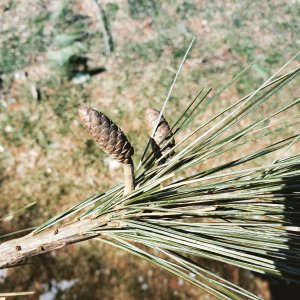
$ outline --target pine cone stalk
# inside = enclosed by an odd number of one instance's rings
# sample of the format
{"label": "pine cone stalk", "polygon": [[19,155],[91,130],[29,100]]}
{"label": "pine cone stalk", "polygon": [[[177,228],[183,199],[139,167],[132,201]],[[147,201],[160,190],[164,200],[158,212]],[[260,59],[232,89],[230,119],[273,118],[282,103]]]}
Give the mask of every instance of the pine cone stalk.
{"label": "pine cone stalk", "polygon": [[120,128],[105,115],[97,110],[90,107],[80,107],[78,111],[80,121],[85,128],[103,151],[111,157],[116,160],[123,164],[124,176],[125,177],[124,184],[125,186],[124,191],[124,195],[131,193],[134,189],[135,185],[134,178],[134,165],[131,157],[134,153],[134,150],[127,138]]}

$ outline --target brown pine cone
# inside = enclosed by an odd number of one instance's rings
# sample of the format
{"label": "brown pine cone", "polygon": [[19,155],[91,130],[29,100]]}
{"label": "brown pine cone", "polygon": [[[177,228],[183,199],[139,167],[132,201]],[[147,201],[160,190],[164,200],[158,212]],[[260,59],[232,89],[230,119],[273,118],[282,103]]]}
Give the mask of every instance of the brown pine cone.
{"label": "brown pine cone", "polygon": [[[170,126],[162,114],[158,126],[153,138],[151,140],[151,145],[153,150],[156,157],[159,157],[168,151],[175,146],[175,141],[172,137],[173,133],[170,130]],[[148,108],[145,113],[145,119],[149,136],[152,136],[154,130],[158,120],[160,113],[158,110],[152,108]],[[174,155],[174,151],[171,151],[166,158],[168,158]]]}
{"label": "brown pine cone", "polygon": [[80,120],[86,130],[90,133],[93,138],[104,151],[113,158],[120,162],[124,164],[131,164],[132,162],[131,156],[134,154],[134,150],[127,138],[119,127],[114,123],[104,114],[90,107],[86,108],[81,106],[78,111]]}

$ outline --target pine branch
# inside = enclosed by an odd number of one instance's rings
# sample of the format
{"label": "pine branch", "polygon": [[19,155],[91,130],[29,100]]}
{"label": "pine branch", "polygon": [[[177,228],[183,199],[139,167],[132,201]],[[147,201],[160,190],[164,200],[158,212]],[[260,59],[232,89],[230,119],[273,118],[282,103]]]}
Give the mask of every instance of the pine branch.
{"label": "pine branch", "polygon": [[33,232],[22,237],[5,242],[0,245],[0,251],[1,255],[0,260],[0,268],[10,267],[15,265],[28,258],[62,248],[68,245],[80,242],[85,240],[94,238],[100,235],[99,233],[89,235],[85,234],[96,227],[104,228],[108,226],[118,226],[117,221],[109,221],[109,215],[107,215],[97,219],[90,219],[80,220],[70,224],[54,229],[44,231],[36,234]]}

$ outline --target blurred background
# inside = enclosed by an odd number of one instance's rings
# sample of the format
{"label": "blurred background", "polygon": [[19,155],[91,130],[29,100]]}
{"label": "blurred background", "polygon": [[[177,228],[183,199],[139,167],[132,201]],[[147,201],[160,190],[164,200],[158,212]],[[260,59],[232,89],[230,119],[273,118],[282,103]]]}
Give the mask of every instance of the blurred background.
{"label": "blurred background", "polygon": [[[211,110],[226,106],[228,101],[245,95],[267,78],[299,50],[300,5],[298,0],[249,1],[179,0],[104,0],[1,0],[0,7],[0,235],[38,225],[97,191],[102,191],[122,181],[122,167],[105,155],[88,137],[78,121],[77,108],[81,105],[89,105],[97,108],[109,116],[125,131],[135,148],[135,162],[139,159],[147,140],[143,114],[146,107],[160,108],[180,62],[193,36],[196,36],[196,42],[181,73],[165,115],[171,123],[192,97],[203,87],[217,89],[250,63],[255,62],[251,72],[223,95]],[[125,299],[215,299],[205,292],[150,264],[120,250],[89,241],[33,259],[29,265],[8,270],[0,270],[0,292],[35,290],[35,294],[27,299]],[[293,285],[263,277],[226,265],[202,261],[201,263],[224,277],[266,299],[296,299],[291,296]],[[287,87],[284,94],[290,99],[295,97],[295,91]]]}

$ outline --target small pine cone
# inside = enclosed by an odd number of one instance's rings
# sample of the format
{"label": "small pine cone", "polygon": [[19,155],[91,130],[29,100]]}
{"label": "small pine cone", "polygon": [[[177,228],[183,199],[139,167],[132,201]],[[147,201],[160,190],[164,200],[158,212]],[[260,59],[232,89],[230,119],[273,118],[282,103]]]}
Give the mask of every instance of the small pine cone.
{"label": "small pine cone", "polygon": [[131,156],[134,154],[134,150],[127,138],[118,126],[110,120],[107,116],[100,112],[92,108],[81,107],[78,111],[80,120],[83,125],[93,138],[98,144],[108,155],[120,162],[124,164],[131,164],[132,162]]}
{"label": "small pine cone", "polygon": [[[169,151],[173,147],[175,146],[175,141],[173,137],[172,139],[173,134],[170,130],[170,127],[163,115],[162,115],[153,138],[151,140],[151,145],[154,152],[155,157],[159,157]],[[150,108],[145,111],[145,119],[149,136],[152,136],[154,130],[158,120],[160,113],[157,109]],[[171,151],[166,158],[167,159],[175,154],[174,151]]]}

